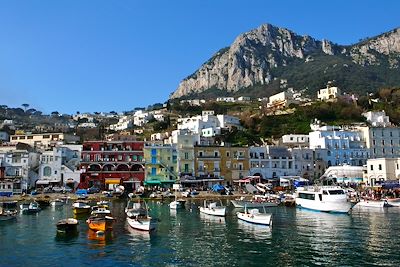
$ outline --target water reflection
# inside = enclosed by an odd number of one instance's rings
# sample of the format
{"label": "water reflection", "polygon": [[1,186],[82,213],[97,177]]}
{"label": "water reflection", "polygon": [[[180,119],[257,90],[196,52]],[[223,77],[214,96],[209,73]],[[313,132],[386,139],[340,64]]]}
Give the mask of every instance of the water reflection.
{"label": "water reflection", "polygon": [[101,232],[97,232],[90,229],[88,229],[87,234],[87,239],[94,242],[90,242],[89,245],[94,248],[103,247],[112,242],[113,238],[113,232],[111,231]]}
{"label": "water reflection", "polygon": [[207,223],[220,224],[225,224],[226,222],[226,221],[225,217],[219,216],[215,216],[202,213],[200,213],[200,218],[203,222]]}
{"label": "water reflection", "polygon": [[244,233],[249,234],[254,238],[260,240],[266,240],[271,238],[272,234],[271,230],[273,228],[265,225],[260,225],[247,222],[240,220],[238,220],[238,228],[244,232]]}

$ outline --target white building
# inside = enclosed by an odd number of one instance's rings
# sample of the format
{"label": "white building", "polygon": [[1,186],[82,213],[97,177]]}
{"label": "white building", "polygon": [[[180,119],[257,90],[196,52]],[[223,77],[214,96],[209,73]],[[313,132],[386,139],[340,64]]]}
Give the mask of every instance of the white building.
{"label": "white building", "polygon": [[22,191],[33,187],[35,182],[37,178],[37,174],[33,171],[38,165],[39,157],[37,153],[29,152],[25,150],[13,150],[6,152],[0,152],[0,159],[1,167],[4,168],[4,179],[7,179],[13,183],[13,187],[12,189],[14,194],[22,193]]}
{"label": "white building", "polygon": [[188,130],[195,134],[203,134],[203,129],[204,130],[207,129],[204,133],[208,136],[214,136],[220,134],[222,128],[240,127],[240,122],[238,118],[233,116],[225,115],[214,115],[212,111],[204,111],[202,115],[192,117],[180,118],[178,120],[178,130]]}
{"label": "white building", "polygon": [[181,104],[186,103],[187,103],[192,106],[200,106],[200,105],[205,103],[206,101],[203,99],[191,99],[187,100],[181,100],[180,102]]}
{"label": "white building", "polygon": [[338,87],[332,86],[332,82],[328,82],[327,87],[325,88],[320,89],[317,94],[317,98],[322,101],[332,100],[336,99],[341,95],[341,91]]}
{"label": "white building", "polygon": [[72,134],[56,133],[46,133],[36,134],[29,133],[25,134],[11,135],[10,139],[12,143],[24,143],[36,148],[45,148],[61,143],[75,143],[80,140],[79,136],[71,135]]}
{"label": "white building", "polygon": [[134,125],[138,126],[142,126],[148,122],[153,116],[154,115],[149,114],[149,113],[142,110],[138,110],[134,113],[133,118],[134,116],[133,123]]}
{"label": "white building", "polygon": [[93,122],[82,122],[78,124],[77,127],[80,128],[96,128],[97,126],[97,124]]}
{"label": "white building", "polygon": [[109,129],[112,130],[117,131],[121,131],[132,127],[133,126],[133,122],[131,118],[127,116],[122,116],[116,124],[113,124],[109,126]]}
{"label": "white building", "polygon": [[358,127],[358,129],[362,135],[370,154],[370,158],[393,158],[400,157],[400,127]]}
{"label": "white building", "polygon": [[320,152],[323,157],[322,160],[326,162],[328,166],[336,166],[346,164],[357,166],[361,166],[366,164],[366,159],[369,158],[369,150],[366,146],[366,144],[360,132],[356,130],[344,130],[340,127],[334,126],[319,126],[319,124],[314,124],[310,127],[314,130],[309,133],[309,140],[310,148],[315,150],[317,154],[321,150],[326,150],[326,154],[321,152]]}
{"label": "white building", "polygon": [[246,102],[251,101],[251,98],[250,97],[242,96],[240,97],[238,97],[237,100],[241,102]]}
{"label": "white building", "polygon": [[366,112],[362,114],[370,124],[374,127],[387,127],[391,126],[391,123],[389,119],[389,116],[386,116],[386,114],[384,110],[382,111],[372,111]]}
{"label": "white building", "polygon": [[229,102],[233,103],[235,102],[235,98],[233,97],[219,97],[215,100],[218,102]]}
{"label": "white building", "polygon": [[298,146],[305,147],[309,146],[309,135],[301,134],[288,134],[282,136],[282,143],[284,146],[293,147]]}
{"label": "white building", "polygon": [[287,148],[283,147],[269,146],[263,147],[249,147],[250,168],[249,175],[254,176],[260,176],[265,179],[271,179],[269,178],[277,179],[282,176],[292,176],[299,175],[300,169],[295,167],[295,160],[290,153]]}
{"label": "white building", "polygon": [[267,103],[267,107],[270,108],[275,108],[279,109],[282,108],[286,108],[291,104],[298,104],[299,102],[293,99],[293,95],[291,91],[285,91],[277,94],[273,95],[269,97],[269,102]]}
{"label": "white building", "polygon": [[400,180],[400,171],[399,167],[400,163],[400,158],[376,158],[374,159],[369,159],[367,162],[367,176],[366,174],[367,183],[372,186],[376,184],[377,182],[381,182],[389,180]]}
{"label": "white building", "polygon": [[72,188],[76,187],[80,180],[80,172],[79,167],[82,149],[82,145],[62,145],[56,147],[51,150],[43,152],[40,158],[40,162],[38,176],[39,179],[36,182],[36,186],[42,187],[51,186],[68,186]]}

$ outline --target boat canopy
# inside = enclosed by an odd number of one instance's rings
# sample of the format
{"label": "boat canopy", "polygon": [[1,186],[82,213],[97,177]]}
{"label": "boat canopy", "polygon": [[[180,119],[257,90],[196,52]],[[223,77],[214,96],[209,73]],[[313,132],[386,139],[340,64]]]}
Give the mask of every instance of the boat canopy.
{"label": "boat canopy", "polygon": [[212,190],[216,192],[220,191],[225,190],[225,187],[219,184],[216,184],[212,186]]}

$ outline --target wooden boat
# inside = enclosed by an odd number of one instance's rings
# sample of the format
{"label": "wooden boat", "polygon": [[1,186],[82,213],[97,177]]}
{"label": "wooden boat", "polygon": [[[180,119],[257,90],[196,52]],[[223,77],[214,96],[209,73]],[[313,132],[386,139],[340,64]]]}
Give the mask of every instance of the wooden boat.
{"label": "wooden boat", "polygon": [[66,218],[68,219],[63,219],[57,222],[59,223],[56,224],[57,230],[58,232],[65,233],[73,233],[77,232],[77,230],[78,220],[77,220],[73,218]]}
{"label": "wooden boat", "polygon": [[400,198],[388,198],[386,199],[388,206],[396,207],[400,207]]}
{"label": "wooden boat", "polygon": [[147,204],[146,202],[139,199],[140,200],[136,201],[130,200],[127,205],[125,211],[127,215],[127,222],[129,226],[135,229],[141,230],[144,231],[150,231],[155,229],[156,227],[156,223],[154,219],[150,216],[149,217]]}
{"label": "wooden boat", "polygon": [[237,212],[237,215],[238,219],[251,223],[269,226],[273,225],[272,224],[272,214],[267,214],[265,211],[265,207],[263,208],[265,212],[261,213],[258,209],[252,209],[248,210],[246,206],[243,212]]}
{"label": "wooden boat", "polygon": [[96,231],[103,231],[103,232],[107,230],[112,229],[115,219],[113,217],[109,216],[90,216],[86,221],[90,229]]}
{"label": "wooden boat", "polygon": [[31,214],[39,212],[41,210],[38,203],[36,202],[32,202],[30,203],[24,203],[20,205],[20,209],[22,213],[27,214]]}
{"label": "wooden boat", "polygon": [[50,206],[50,200],[49,196],[44,196],[46,197],[41,197],[36,199],[35,201],[40,205],[38,206],[42,208],[42,209],[47,207]]}
{"label": "wooden boat", "polygon": [[217,205],[217,202],[210,202],[206,200],[204,200],[204,204],[201,208],[200,206],[200,212],[205,214],[217,216],[225,216],[226,214],[226,207],[222,205],[222,203],[220,200],[220,205]]}
{"label": "wooden boat", "polygon": [[74,203],[73,202],[73,206],[72,204],[74,214],[78,215],[79,214],[86,214],[90,212],[91,211],[91,207],[86,202],[78,201]]}

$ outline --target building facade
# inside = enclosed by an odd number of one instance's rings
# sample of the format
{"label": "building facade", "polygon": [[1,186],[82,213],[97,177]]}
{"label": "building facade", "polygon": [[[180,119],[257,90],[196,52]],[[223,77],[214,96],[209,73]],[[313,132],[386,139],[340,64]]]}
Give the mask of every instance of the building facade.
{"label": "building facade", "polygon": [[367,171],[366,180],[367,184],[373,186],[378,183],[383,182],[389,180],[400,180],[400,171],[399,167],[400,163],[400,158],[375,158],[367,160]]}
{"label": "building facade", "polygon": [[118,185],[123,185],[128,192],[137,189],[144,180],[145,171],[143,150],[144,142],[140,141],[89,141],[83,143],[83,147],[81,155],[81,163],[80,165],[81,173],[79,188],[88,188],[93,186],[102,188],[103,189],[110,189]]}

